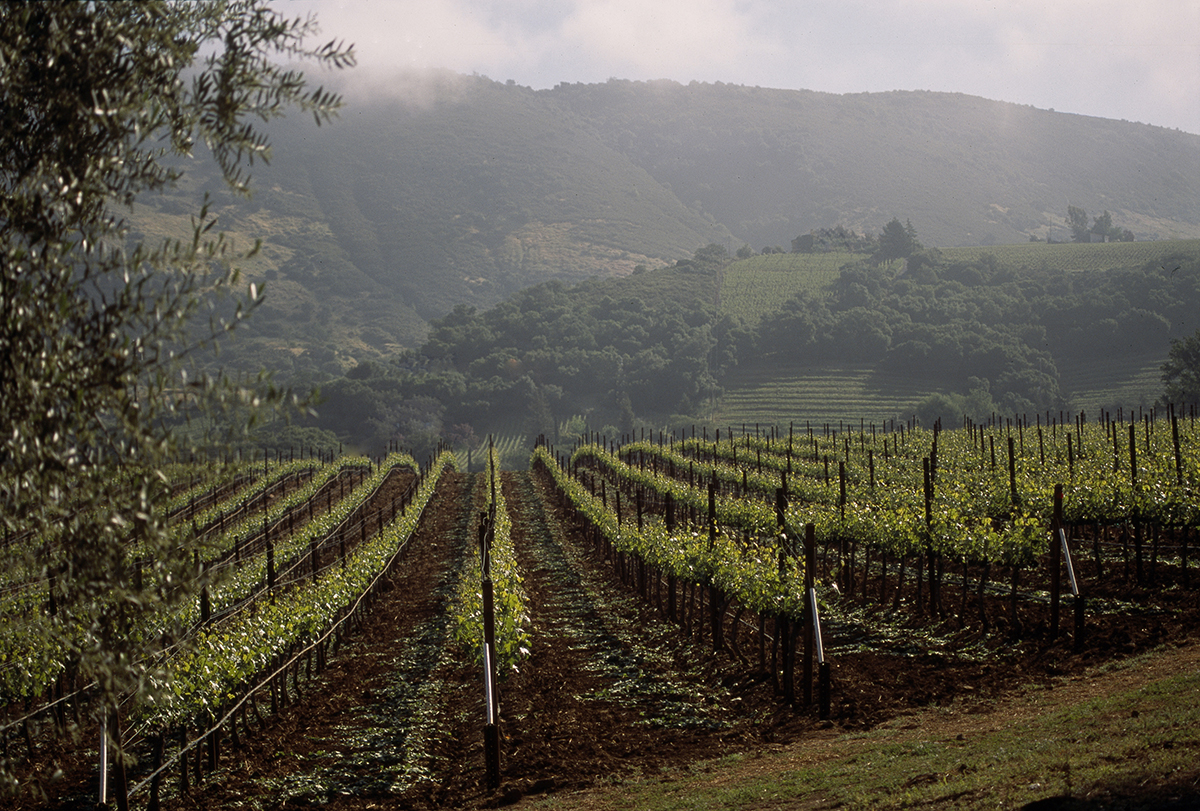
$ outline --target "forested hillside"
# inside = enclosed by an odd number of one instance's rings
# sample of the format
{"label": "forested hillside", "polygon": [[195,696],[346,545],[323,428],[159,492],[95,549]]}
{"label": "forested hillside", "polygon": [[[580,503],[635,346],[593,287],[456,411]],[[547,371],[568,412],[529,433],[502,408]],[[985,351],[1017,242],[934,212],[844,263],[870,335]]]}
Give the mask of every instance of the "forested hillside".
{"label": "forested hillside", "polygon": [[[988,243],[1045,244],[1077,237],[1068,215],[1140,241],[1200,235],[1200,137],[1156,127],[1069,115],[959,95],[917,92],[847,95],[669,82],[564,85],[543,91],[446,73],[354,94],[338,121],[315,130],[287,121],[272,133],[277,159],[255,166],[255,196],[248,201],[225,192],[203,156],[190,162],[180,187],[142,200],[131,218],[137,237],[186,237],[199,193],[207,191],[220,228],[244,247],[261,238],[263,250],[244,268],[249,280],[266,286],[265,302],[214,362],[226,369],[267,370],[302,392],[320,386],[324,400],[310,426],[367,449],[399,438],[415,449],[496,429],[550,432],[573,415],[618,428],[721,415],[724,390],[772,371],[793,375],[798,365],[853,366],[869,388],[900,374],[926,392],[1005,410],[1037,410],[1070,403],[1088,352],[1117,353],[1138,369],[1166,355],[1170,340],[1195,328],[1194,250],[1164,279],[1159,264],[1110,252],[1071,269],[1035,255],[1014,265],[980,258]],[[858,254],[826,254],[820,283],[801,275],[755,299],[727,283],[742,271],[724,269],[734,258],[795,248],[814,251],[851,247]],[[903,240],[919,229],[923,253],[907,265],[883,251],[885,225]],[[887,401],[907,411],[921,404],[915,398]],[[1084,382],[1102,393],[1105,380]]]}
{"label": "forested hillside", "polygon": [[1141,240],[1200,235],[1200,137],[1150,126],[1070,115],[960,95],[916,92],[845,95],[693,83],[612,81],[597,85],[565,85],[542,91],[447,72],[354,92],[339,120],[316,130],[290,118],[273,127],[274,160],[254,166],[256,195],[248,201],[226,193],[199,156],[178,189],[142,200],[131,221],[147,237],[186,235],[200,191],[209,190],[222,229],[244,246],[263,239],[263,251],[246,269],[251,280],[267,286],[267,302],[236,342],[227,345],[221,364],[253,370],[265,365],[287,380],[318,381],[421,344],[431,321],[461,304],[486,308],[535,283],[627,275],[640,265],[662,268],[712,242],[730,251],[782,246],[814,229],[838,226],[873,235],[895,216],[916,223],[929,246],[975,245],[1069,238],[1068,204],[1096,215],[1108,210],[1114,225]]}
{"label": "forested hillside", "polygon": [[[799,366],[858,369],[880,392],[898,391],[893,411],[869,415],[880,420],[919,414],[925,419],[988,418],[993,412],[1033,414],[1081,407],[1065,380],[1070,369],[1165,358],[1171,342],[1200,330],[1200,244],[1175,242],[1180,252],[1164,264],[1162,256],[1140,266],[1077,270],[1005,265],[992,255],[914,266],[850,260],[823,288],[807,287],[751,320],[730,311],[719,302],[722,278],[736,271],[722,246],[711,246],[669,267],[568,287],[554,281],[530,288],[488,311],[462,306],[435,322],[426,345],[392,364],[367,364],[324,386],[318,417],[309,424],[370,448],[394,438],[419,449],[431,448],[440,436],[460,443],[494,429],[552,436],[573,416],[615,435],[643,427],[711,422],[727,386],[749,371],[786,378]],[[768,421],[805,416],[788,403],[779,403]],[[1102,407],[1139,405],[1107,400]],[[1047,256],[1065,246],[1042,246]]]}

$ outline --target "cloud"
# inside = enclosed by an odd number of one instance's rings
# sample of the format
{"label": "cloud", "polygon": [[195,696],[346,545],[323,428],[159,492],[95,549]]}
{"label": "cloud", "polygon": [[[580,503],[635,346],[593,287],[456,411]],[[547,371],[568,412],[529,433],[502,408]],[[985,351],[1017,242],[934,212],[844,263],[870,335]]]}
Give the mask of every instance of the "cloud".
{"label": "cloud", "polygon": [[287,14],[314,10],[327,34],[356,42],[362,73],[380,73],[402,68],[444,68],[542,88],[562,82],[597,82],[608,78],[698,80],[838,92],[925,89],[959,92],[1056,109],[1200,131],[1200,0],[923,0],[554,0],[306,0],[278,5]]}
{"label": "cloud", "polygon": [[723,0],[670,0],[650,4],[642,0],[597,0],[592,2],[576,4],[574,11],[560,29],[563,51],[576,53],[583,60],[612,70],[613,75],[622,76],[622,70],[641,76],[671,76],[688,75],[697,71],[734,70],[741,61],[749,56],[745,51],[748,40],[752,43],[747,17]]}
{"label": "cloud", "polygon": [[354,42],[361,66],[367,69],[422,68],[440,67],[461,70],[462,65],[474,62],[488,63],[509,60],[511,48],[503,33],[478,14],[474,3],[456,0],[438,0],[434,2],[388,2],[384,0],[309,0],[305,2],[274,3],[276,8],[288,15],[310,11],[315,13],[321,25],[323,35]]}

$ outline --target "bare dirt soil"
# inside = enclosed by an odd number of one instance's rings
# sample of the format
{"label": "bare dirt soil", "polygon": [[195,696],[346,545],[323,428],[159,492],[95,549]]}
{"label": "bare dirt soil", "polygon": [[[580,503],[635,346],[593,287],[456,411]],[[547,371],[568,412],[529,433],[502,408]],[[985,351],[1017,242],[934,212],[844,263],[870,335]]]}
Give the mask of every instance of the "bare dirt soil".
{"label": "bare dirt soil", "polygon": [[[532,795],[572,792],[616,778],[650,774],[727,754],[806,741],[805,758],[830,757],[839,750],[838,736],[911,715],[926,735],[972,734],[1044,710],[1021,689],[1033,684],[1056,684],[1054,696],[1101,695],[1126,688],[1164,669],[1197,666],[1197,646],[1191,645],[1147,668],[1084,678],[1091,666],[1169,643],[1193,639],[1200,624],[1200,603],[1194,590],[1152,590],[1109,584],[1110,595],[1144,606],[1137,614],[1096,616],[1090,620],[1087,646],[1077,652],[1066,633],[1055,642],[1037,641],[1047,622],[1045,606],[1022,606],[1022,621],[1034,641],[1011,643],[994,627],[991,636],[944,619],[939,628],[952,648],[974,646],[985,655],[955,656],[943,645],[927,651],[881,645],[839,652],[834,659],[832,717],[821,721],[814,710],[784,707],[767,673],[726,653],[712,654],[621,587],[605,562],[583,547],[543,482],[530,474],[504,474],[503,486],[513,517],[513,540],[525,578],[533,636],[532,655],[501,682],[502,784],[497,791],[485,787],[482,744],[483,692],[479,667],[448,642],[444,613],[459,561],[473,549],[472,477],[448,473],[369,623],[332,659],[326,672],[303,687],[301,700],[246,737],[220,770],[167,806],[178,808],[272,808],[495,807]],[[922,708],[955,702],[954,715],[917,714]],[[913,634],[931,624],[912,617]]]}

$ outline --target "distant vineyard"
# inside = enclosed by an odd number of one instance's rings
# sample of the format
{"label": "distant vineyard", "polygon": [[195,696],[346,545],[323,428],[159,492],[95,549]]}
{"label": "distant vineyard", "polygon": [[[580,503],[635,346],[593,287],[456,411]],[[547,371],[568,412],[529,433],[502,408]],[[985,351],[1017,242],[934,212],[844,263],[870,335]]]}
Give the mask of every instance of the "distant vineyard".
{"label": "distant vineyard", "polygon": [[[796,294],[807,291],[818,295],[835,282],[843,265],[867,258],[867,254],[842,252],[769,254],[735,262],[724,270],[720,290],[720,311],[753,321]],[[1193,257],[1200,252],[1200,240],[1164,240],[1152,242],[1079,244],[1022,243],[1002,245],[939,248],[943,259],[946,263],[977,262],[983,254],[993,257],[1000,267],[1014,271],[1043,269],[1074,272],[1139,267],[1152,263],[1166,263],[1176,257]]]}
{"label": "distant vineyard", "polygon": [[1150,263],[1163,263],[1177,256],[1194,257],[1200,250],[1200,240],[1165,240],[1152,242],[1076,244],[1025,243],[978,247],[956,247],[940,249],[943,259],[948,262],[976,262],[985,254],[994,257],[1001,267],[1014,270],[1043,268],[1048,270],[1069,271],[1099,271],[1115,268],[1140,267]]}
{"label": "distant vineyard", "polygon": [[810,420],[817,424],[836,421],[847,414],[860,415],[869,421],[879,421],[904,416],[933,388],[927,382],[902,374],[876,370],[872,367],[833,365],[784,367],[769,365],[735,370],[725,382],[726,391],[713,418],[717,424],[774,423],[796,420]]}
{"label": "distant vineyard", "polygon": [[806,291],[819,294],[835,281],[841,268],[846,264],[865,258],[865,254],[832,252],[828,253],[803,253],[769,254],[733,263],[724,271],[720,291],[720,311],[752,321],[765,313],[778,308],[781,303],[798,293]]}
{"label": "distant vineyard", "polygon": [[[504,470],[523,469],[528,466],[528,455],[530,447],[526,434],[516,431],[493,434],[493,443],[498,466]],[[469,454],[466,448],[455,451],[455,462],[461,470],[468,470],[468,460],[472,471],[484,470],[487,464],[489,441],[488,437],[484,437],[479,443],[471,448]]]}
{"label": "distant vineyard", "polygon": [[1061,388],[1071,399],[1075,407],[1093,413],[1118,403],[1140,406],[1151,406],[1163,393],[1161,365],[1166,359],[1167,347],[1161,354],[1130,359],[1116,358],[1099,354],[1089,363],[1059,367]]}

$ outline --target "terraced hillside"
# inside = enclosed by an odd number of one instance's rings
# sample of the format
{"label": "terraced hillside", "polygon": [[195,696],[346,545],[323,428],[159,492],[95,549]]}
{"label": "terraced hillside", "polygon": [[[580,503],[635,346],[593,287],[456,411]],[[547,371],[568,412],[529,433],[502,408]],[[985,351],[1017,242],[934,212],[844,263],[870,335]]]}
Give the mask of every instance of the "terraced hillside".
{"label": "terraced hillside", "polygon": [[738,369],[727,381],[725,392],[713,414],[713,421],[719,425],[735,425],[759,423],[769,425],[838,423],[847,419],[880,423],[890,419],[906,419],[917,402],[931,391],[935,383],[868,366],[818,365],[800,365],[781,367],[771,363]]}
{"label": "terraced hillside", "polygon": [[[1029,349],[1049,355],[1064,405],[1089,411],[1153,405],[1162,393],[1161,364],[1166,360],[1172,338],[1191,333],[1195,326],[1187,313],[1159,316],[1173,305],[1157,294],[1146,294],[1136,280],[1141,272],[1177,282],[1172,270],[1184,275],[1200,253],[1200,239],[1140,243],[1057,244],[1036,243],[939,249],[940,266],[914,273],[913,285],[927,285],[931,278],[941,280],[937,295],[956,297],[969,303],[983,279],[972,268],[990,268],[992,289],[1009,286],[1001,295],[1021,295],[1031,302],[1047,292],[1074,287],[1074,297],[1029,320]],[[862,418],[870,422],[911,416],[921,401],[934,393],[966,392],[941,378],[932,367],[921,373],[903,373],[885,359],[851,363],[783,344],[767,347],[758,356],[745,359],[721,381],[723,392],[706,413],[716,424],[820,422]],[[830,328],[847,304],[836,302],[843,268],[866,259],[865,254],[835,253],[771,254],[734,262],[723,271],[719,311],[749,323],[766,323],[782,309],[797,313],[816,311],[817,330]],[[973,335],[1007,321],[967,303],[959,329]],[[893,297],[904,295],[897,286],[908,271],[898,265],[856,272],[892,285]],[[1098,285],[1107,278],[1124,278],[1122,294],[1095,310]],[[1079,333],[1095,329],[1095,337],[1069,343],[1052,336]],[[822,317],[812,298],[829,302],[830,312]],[[852,341],[854,332],[844,330],[840,341]],[[995,381],[995,371],[978,375]],[[809,295],[809,304],[793,297]]]}

